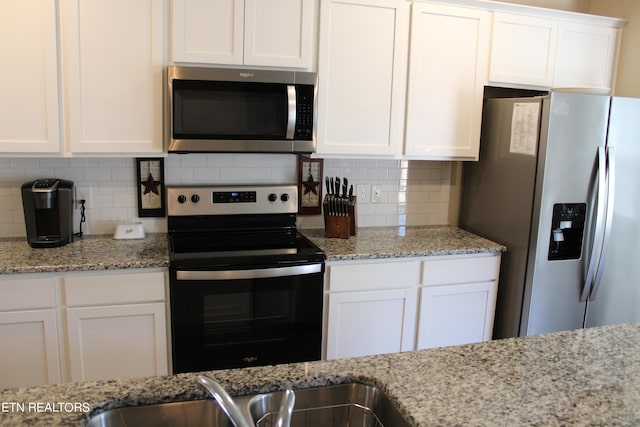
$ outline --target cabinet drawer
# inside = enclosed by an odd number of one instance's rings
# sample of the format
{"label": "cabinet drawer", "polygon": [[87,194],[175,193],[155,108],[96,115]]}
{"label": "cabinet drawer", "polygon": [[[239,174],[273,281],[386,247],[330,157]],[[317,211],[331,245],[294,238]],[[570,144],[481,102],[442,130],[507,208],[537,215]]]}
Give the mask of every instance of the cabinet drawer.
{"label": "cabinet drawer", "polygon": [[65,287],[68,306],[122,304],[128,304],[140,302],[165,301],[165,281],[163,272],[146,272],[144,273],[118,274],[86,274],[70,275],[65,277]]}
{"label": "cabinet drawer", "polygon": [[56,303],[55,292],[55,279],[43,277],[41,278],[26,278],[4,279],[0,280],[0,311],[45,308],[54,307]]}
{"label": "cabinet drawer", "polygon": [[419,283],[419,261],[405,262],[379,262],[373,263],[366,262],[356,264],[328,265],[328,289],[332,292],[353,291],[379,289],[388,289],[405,288],[415,286]]}
{"label": "cabinet drawer", "polygon": [[500,256],[486,256],[482,257],[458,258],[442,258],[430,260],[425,260],[423,267],[423,285],[429,286],[438,285],[470,283],[493,281],[497,280],[499,275]]}

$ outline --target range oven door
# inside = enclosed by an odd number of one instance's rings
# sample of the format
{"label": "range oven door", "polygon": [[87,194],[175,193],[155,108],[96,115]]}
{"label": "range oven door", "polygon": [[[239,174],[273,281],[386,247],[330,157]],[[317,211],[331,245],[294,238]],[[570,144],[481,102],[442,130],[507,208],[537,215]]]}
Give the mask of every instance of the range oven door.
{"label": "range oven door", "polygon": [[170,267],[170,287],[173,361],[173,372],[177,373],[317,360],[321,357],[323,284],[324,263],[315,263],[282,267],[211,271]]}

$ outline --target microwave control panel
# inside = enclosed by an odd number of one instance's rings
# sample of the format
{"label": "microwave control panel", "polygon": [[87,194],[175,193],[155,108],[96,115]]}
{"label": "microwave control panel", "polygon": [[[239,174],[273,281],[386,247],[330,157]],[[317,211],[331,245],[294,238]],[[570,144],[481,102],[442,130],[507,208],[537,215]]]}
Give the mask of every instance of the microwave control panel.
{"label": "microwave control panel", "polygon": [[313,140],[314,92],[314,85],[296,85],[296,102],[297,106],[296,117],[296,125],[294,135],[294,139],[303,140]]}

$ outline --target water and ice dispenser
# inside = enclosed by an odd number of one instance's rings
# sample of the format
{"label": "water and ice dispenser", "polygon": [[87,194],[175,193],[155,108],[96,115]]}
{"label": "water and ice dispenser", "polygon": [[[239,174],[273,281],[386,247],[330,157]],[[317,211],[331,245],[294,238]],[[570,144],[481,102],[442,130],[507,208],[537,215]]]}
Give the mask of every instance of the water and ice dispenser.
{"label": "water and ice dispenser", "polygon": [[579,259],[581,255],[582,244],[585,226],[586,203],[562,203],[554,205],[553,212],[550,242],[548,256],[548,260],[556,260]]}

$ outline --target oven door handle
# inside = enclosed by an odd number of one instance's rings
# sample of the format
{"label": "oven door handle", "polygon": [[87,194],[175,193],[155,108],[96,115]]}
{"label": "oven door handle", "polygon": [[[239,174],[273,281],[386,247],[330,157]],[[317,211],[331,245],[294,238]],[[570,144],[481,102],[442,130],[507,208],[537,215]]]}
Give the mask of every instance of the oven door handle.
{"label": "oven door handle", "polygon": [[177,280],[192,281],[215,280],[237,280],[256,279],[280,277],[313,274],[322,272],[322,263],[305,265],[269,268],[261,269],[237,270],[206,271],[178,270],[176,272]]}

